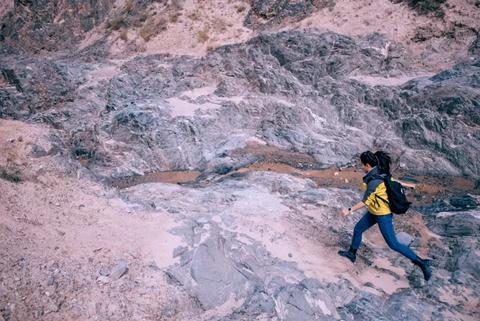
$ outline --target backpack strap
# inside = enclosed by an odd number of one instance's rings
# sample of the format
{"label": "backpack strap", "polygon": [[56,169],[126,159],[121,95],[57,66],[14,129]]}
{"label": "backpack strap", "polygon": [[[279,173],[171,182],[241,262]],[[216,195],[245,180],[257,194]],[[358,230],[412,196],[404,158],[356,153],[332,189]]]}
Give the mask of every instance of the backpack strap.
{"label": "backpack strap", "polygon": [[[390,177],[388,175],[384,174],[380,174],[372,177],[372,181],[374,179],[379,179],[383,181],[386,185],[386,179],[387,181]],[[389,201],[381,197],[377,194],[375,192],[375,196],[376,200],[377,198],[381,200],[387,204],[389,205],[390,204]],[[378,207],[379,205],[378,200],[376,201],[377,205]]]}
{"label": "backpack strap", "polygon": [[375,197],[378,198],[387,204],[390,204],[389,201],[388,201],[385,199],[376,194],[375,193]]}

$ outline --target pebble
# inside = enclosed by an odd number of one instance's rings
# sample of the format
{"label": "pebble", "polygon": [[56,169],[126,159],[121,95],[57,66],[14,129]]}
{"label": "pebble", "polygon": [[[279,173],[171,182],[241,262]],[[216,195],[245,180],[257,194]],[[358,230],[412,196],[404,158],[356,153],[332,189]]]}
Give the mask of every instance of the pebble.
{"label": "pebble", "polygon": [[110,278],[114,280],[116,280],[120,278],[128,272],[128,266],[127,262],[123,261],[120,261],[111,271],[109,275]]}
{"label": "pebble", "polygon": [[100,283],[104,284],[108,284],[111,281],[109,277],[107,276],[99,275],[101,276],[97,277],[97,281]]}

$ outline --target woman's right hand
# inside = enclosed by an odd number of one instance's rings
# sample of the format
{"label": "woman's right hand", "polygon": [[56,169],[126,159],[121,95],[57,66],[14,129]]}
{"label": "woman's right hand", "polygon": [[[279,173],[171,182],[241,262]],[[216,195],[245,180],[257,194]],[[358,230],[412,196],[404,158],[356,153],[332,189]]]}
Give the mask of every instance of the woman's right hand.
{"label": "woman's right hand", "polygon": [[344,217],[348,216],[349,212],[347,208],[342,208],[340,212],[340,214],[343,218]]}

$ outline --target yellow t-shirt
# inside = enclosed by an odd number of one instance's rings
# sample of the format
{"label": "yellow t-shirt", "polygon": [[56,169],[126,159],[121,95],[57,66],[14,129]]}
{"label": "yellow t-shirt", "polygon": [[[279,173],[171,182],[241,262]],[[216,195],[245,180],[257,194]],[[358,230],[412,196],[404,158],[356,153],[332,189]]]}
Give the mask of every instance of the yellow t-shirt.
{"label": "yellow t-shirt", "polygon": [[[385,184],[386,183],[382,182],[376,188],[363,202],[366,205],[369,212],[374,215],[386,215],[391,214],[391,211],[388,202],[387,204],[384,200],[388,201],[388,197]],[[381,197],[382,199],[378,198]]]}
{"label": "yellow t-shirt", "polygon": [[383,180],[380,176],[378,168],[375,167],[363,178],[364,182],[362,185],[362,188],[365,192],[362,201],[366,206],[369,212],[374,215],[385,215],[392,214],[388,203],[383,200],[388,201],[388,197],[385,184]]}

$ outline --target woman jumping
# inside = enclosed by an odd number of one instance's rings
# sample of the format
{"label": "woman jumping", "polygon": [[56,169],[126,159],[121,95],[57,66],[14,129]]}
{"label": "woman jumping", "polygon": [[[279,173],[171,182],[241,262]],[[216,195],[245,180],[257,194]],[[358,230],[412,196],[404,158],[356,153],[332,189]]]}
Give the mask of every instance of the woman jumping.
{"label": "woman jumping", "polygon": [[[422,270],[425,280],[429,280],[431,276],[432,272],[429,265],[430,261],[417,256],[414,251],[407,246],[398,242],[395,233],[392,222],[392,214],[389,206],[385,183],[382,177],[391,178],[390,171],[391,158],[386,152],[380,151],[374,153],[367,151],[361,154],[360,158],[365,174],[363,180],[367,187],[366,191],[362,200],[351,208],[342,208],[340,214],[344,217],[362,208],[367,207],[367,213],[359,220],[355,226],[350,249],[338,251],[338,254],[349,259],[353,263],[355,262],[357,249],[359,248],[362,240],[362,234],[371,227],[378,223],[382,235],[388,245],[391,249],[400,253],[409,259]],[[415,187],[404,183],[401,184],[410,187]]]}

